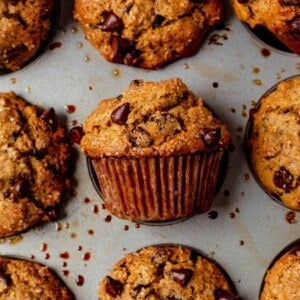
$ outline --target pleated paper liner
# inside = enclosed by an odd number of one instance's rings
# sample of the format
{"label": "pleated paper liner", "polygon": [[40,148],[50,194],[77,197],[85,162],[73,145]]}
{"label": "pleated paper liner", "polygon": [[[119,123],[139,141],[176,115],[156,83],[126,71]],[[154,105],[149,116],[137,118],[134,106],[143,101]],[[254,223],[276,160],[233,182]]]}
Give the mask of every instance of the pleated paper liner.
{"label": "pleated paper liner", "polygon": [[228,159],[227,152],[223,150],[209,153],[200,153],[188,155],[168,157],[118,158],[110,158],[106,157],[97,159],[88,159],[88,166],[91,179],[95,188],[103,200],[108,210],[114,215],[120,218],[150,225],[165,225],[184,220],[198,214],[206,213],[211,207],[217,190],[223,181]]}
{"label": "pleated paper liner", "polygon": [[59,0],[53,0],[53,11],[51,17],[51,26],[47,37],[41,44],[38,50],[33,57],[29,58],[21,67],[21,68],[15,71],[11,71],[6,69],[0,65],[0,76],[8,74],[17,72],[25,69],[38,59],[42,57],[49,48],[51,48],[51,44],[53,41],[57,32],[59,24],[60,18],[61,4]]}
{"label": "pleated paper liner", "polygon": [[[257,183],[266,194],[274,201],[284,207],[290,209],[297,211],[299,211],[300,210],[290,208],[281,200],[279,196],[275,194],[268,191],[259,178],[255,171],[253,166],[252,166],[250,149],[248,143],[253,131],[253,121],[252,116],[253,114],[250,110],[249,117],[246,127],[244,142],[244,146],[246,158],[250,171]],[[299,77],[299,75],[295,75],[287,78],[275,84],[260,97],[255,106],[252,110],[254,112],[259,110],[261,103],[262,100],[277,89],[278,84],[283,81],[290,80],[294,78]]]}

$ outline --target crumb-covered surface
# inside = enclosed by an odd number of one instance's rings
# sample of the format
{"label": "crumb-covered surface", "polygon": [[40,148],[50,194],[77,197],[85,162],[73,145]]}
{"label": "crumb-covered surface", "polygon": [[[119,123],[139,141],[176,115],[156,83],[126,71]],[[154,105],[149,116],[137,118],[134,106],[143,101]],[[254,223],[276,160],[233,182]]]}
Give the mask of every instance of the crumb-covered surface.
{"label": "crumb-covered surface", "polygon": [[21,259],[11,258],[0,256],[0,300],[14,300],[18,299],[27,300],[45,300],[49,299],[66,300],[71,300],[75,299],[74,295],[61,279],[49,268],[45,265]]}
{"label": "crumb-covered surface", "polygon": [[87,38],[91,43],[108,61],[118,63],[135,66],[147,69],[156,69],[161,67],[182,57],[190,56],[196,53],[211,30],[225,20],[225,6],[224,1],[217,0],[207,1],[192,1],[188,0],[180,1],[142,1],[128,0],[124,1],[116,0],[93,1],[81,0],[76,0],[74,4],[74,17],[80,24]]}
{"label": "crumb-covered surface", "polygon": [[0,0],[0,69],[15,71],[19,69],[27,62],[31,60],[49,36],[52,24],[54,11],[54,0],[40,0],[36,1],[26,0],[25,1],[17,0],[12,1],[6,0]]}
{"label": "crumb-covered surface", "polygon": [[0,180],[0,237],[7,236],[21,232],[34,226],[41,222],[46,222],[57,219],[58,213],[58,205],[61,204],[64,193],[69,187],[68,171],[69,147],[66,138],[65,130],[56,118],[54,109],[43,110],[27,102],[12,92],[8,93],[0,93],[0,161],[1,165]]}
{"label": "crumb-covered surface", "polygon": [[253,114],[251,118],[253,123],[251,133],[247,142],[251,163],[254,171],[263,185],[269,193],[276,196],[287,206],[294,209],[300,209],[300,140],[299,136],[300,128],[300,77],[281,82],[273,91],[262,98],[258,109]]}
{"label": "crumb-covered surface", "polygon": [[255,28],[261,26],[266,28],[292,51],[300,55],[300,2],[297,0],[248,0],[250,1],[233,0],[233,6],[236,14],[239,19],[247,24],[252,28]]}
{"label": "crumb-covered surface", "polygon": [[282,256],[278,258],[267,272],[265,277],[264,282],[260,296],[259,300],[272,300],[281,299],[298,300],[300,297],[300,290],[299,286],[300,280],[300,245],[294,247],[289,251],[283,254]]}
{"label": "crumb-covered surface", "polygon": [[230,135],[227,126],[213,116],[212,112],[204,106],[202,98],[195,96],[179,78],[172,78],[159,82],[150,82],[139,80],[132,81],[128,88],[118,97],[101,101],[96,108],[86,119],[84,123],[84,135],[81,141],[81,147],[84,152],[91,157],[114,156],[164,156],[188,154],[199,152],[212,152],[219,148],[227,149],[230,142]]}
{"label": "crumb-covered surface", "polygon": [[134,253],[130,253],[126,255],[118,262],[114,265],[112,269],[106,277],[102,279],[100,283],[98,296],[100,300],[121,299],[160,299],[164,300],[171,299],[219,300],[224,299],[237,299],[233,292],[231,283],[229,279],[217,265],[187,248],[179,246],[151,246]]}

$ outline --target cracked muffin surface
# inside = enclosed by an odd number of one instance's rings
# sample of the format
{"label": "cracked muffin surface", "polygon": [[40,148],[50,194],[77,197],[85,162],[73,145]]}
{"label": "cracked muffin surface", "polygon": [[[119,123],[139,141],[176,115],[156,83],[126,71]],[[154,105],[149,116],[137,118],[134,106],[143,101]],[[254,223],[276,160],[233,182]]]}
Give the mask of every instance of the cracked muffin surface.
{"label": "cracked muffin surface", "polygon": [[71,300],[75,299],[73,294],[60,278],[59,278],[55,272],[48,267],[42,264],[23,259],[13,258],[2,256],[0,256],[0,300],[13,300],[17,299],[28,300],[43,300],[50,299]]}
{"label": "cracked muffin surface", "polygon": [[108,275],[100,280],[98,295],[99,299],[103,300],[118,299],[184,299],[218,300],[225,299],[238,299],[233,290],[232,283],[229,278],[220,267],[212,261],[206,258],[195,251],[183,246],[166,245],[164,246],[150,246],[142,249],[136,252],[126,254],[123,258],[114,265]]}
{"label": "cracked muffin surface", "polygon": [[299,135],[300,129],[300,76],[282,81],[269,93],[262,97],[261,101],[257,109],[254,110],[250,120],[251,124],[251,128],[250,135],[247,139],[247,146],[249,153],[251,167],[261,183],[268,192],[278,198],[288,207],[294,209],[300,209],[300,139]]}
{"label": "cracked muffin surface", "polygon": [[262,27],[268,30],[276,37],[288,48],[292,51],[300,55],[300,1],[298,0],[233,0],[234,11],[239,19],[247,24],[252,28],[257,28]]}
{"label": "cracked muffin surface", "polygon": [[209,32],[220,23],[224,21],[225,15],[225,9],[223,1],[217,0],[200,1],[184,0],[169,1],[133,0],[107,0],[101,1],[91,0],[76,0],[74,4],[74,17],[80,24],[87,38],[90,42],[108,61],[118,63],[149,69],[156,69],[161,67],[182,57],[190,56],[196,53]]}
{"label": "cracked muffin surface", "polygon": [[54,16],[54,0],[40,0],[36,1],[28,0],[0,0],[0,69],[12,71],[16,71],[33,58],[38,51],[49,36]]}
{"label": "cracked muffin surface", "polygon": [[29,103],[12,92],[7,93],[0,93],[0,160],[2,168],[0,174],[0,237],[12,235],[31,228],[42,222],[48,222],[57,219],[59,206],[63,201],[63,196],[70,186],[70,182],[68,174],[68,164],[70,149],[64,128],[57,120],[53,109],[43,110]]}

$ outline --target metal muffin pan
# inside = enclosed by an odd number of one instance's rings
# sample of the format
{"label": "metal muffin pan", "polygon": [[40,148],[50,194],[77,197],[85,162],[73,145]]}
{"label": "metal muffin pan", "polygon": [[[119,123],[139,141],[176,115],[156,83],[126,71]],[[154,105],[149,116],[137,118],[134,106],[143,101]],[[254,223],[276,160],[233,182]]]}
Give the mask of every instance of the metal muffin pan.
{"label": "metal muffin pan", "polygon": [[175,243],[193,247],[217,261],[226,271],[232,279],[242,299],[257,299],[264,274],[272,259],[286,246],[299,238],[300,215],[271,200],[262,190],[252,176],[246,161],[243,142],[249,110],[268,89],[280,80],[300,73],[300,57],[267,46],[252,36],[240,22],[230,13],[225,28],[211,33],[199,52],[193,57],[182,59],[160,70],[149,71],[106,62],[85,39],[81,29],[72,19],[72,0],[66,0],[61,3],[59,27],[53,39],[53,45],[27,66],[17,72],[0,75],[0,90],[4,92],[12,90],[32,103],[45,107],[53,107],[69,128],[76,124],[80,125],[101,99],[119,95],[133,79],[156,80],[179,76],[194,93],[204,98],[206,103],[230,127],[233,139],[234,150],[230,152],[225,180],[215,199],[211,212],[175,224],[163,226],[152,226],[125,221],[112,216],[103,206],[90,178],[86,158],[75,144],[73,148],[77,155],[74,159],[76,185],[74,194],[65,208],[65,216],[57,222],[44,225],[15,237],[4,239],[0,245],[0,254],[25,257],[48,265],[55,270],[72,290],[78,299],[97,299],[98,282],[124,254],[152,244]]}

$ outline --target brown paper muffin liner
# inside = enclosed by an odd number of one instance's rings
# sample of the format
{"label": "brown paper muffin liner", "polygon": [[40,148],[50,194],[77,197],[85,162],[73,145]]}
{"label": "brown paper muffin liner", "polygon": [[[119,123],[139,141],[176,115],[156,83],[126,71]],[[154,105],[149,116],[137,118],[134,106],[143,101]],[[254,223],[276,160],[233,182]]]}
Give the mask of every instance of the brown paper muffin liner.
{"label": "brown paper muffin liner", "polygon": [[169,157],[117,158],[107,157],[92,159],[92,163],[106,207],[112,214],[121,218],[136,221],[167,221],[185,218],[206,212],[210,209],[215,195],[218,182],[220,168],[224,154],[224,150],[207,153],[201,153],[188,155]]}

